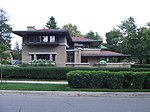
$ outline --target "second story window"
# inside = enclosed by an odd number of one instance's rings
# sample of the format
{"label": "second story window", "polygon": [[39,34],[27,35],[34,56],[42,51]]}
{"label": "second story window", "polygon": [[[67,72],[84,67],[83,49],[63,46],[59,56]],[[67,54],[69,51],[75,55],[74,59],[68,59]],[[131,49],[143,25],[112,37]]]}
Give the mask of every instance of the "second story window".
{"label": "second story window", "polygon": [[48,36],[43,36],[43,42],[48,42],[49,38],[48,40]]}
{"label": "second story window", "polygon": [[41,36],[37,36],[36,38],[36,42],[41,42]]}
{"label": "second story window", "polygon": [[31,43],[35,42],[35,36],[31,36],[30,38],[29,36],[29,42],[33,42]]}
{"label": "second story window", "polygon": [[50,42],[56,42],[56,40],[55,36],[50,36],[50,40],[49,38]]}
{"label": "second story window", "polygon": [[53,43],[57,42],[57,40],[56,36],[52,35],[51,36],[45,35],[41,36],[43,35],[38,36],[40,35],[32,35],[34,36],[29,36],[29,42],[32,43]]}

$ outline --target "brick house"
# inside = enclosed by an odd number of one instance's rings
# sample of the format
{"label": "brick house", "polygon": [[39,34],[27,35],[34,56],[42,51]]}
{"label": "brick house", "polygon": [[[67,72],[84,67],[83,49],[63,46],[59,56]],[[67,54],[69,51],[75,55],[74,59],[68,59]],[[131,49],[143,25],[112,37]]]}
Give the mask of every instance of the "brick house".
{"label": "brick house", "polygon": [[[85,38],[77,37],[71,37],[68,31],[67,30],[59,29],[46,29],[36,30],[36,29],[32,27],[28,27],[28,30],[24,31],[13,31],[13,33],[22,37],[22,63],[29,63],[29,61],[34,60],[41,59],[45,59],[55,61],[56,66],[65,67],[96,67],[101,59],[104,58],[110,59],[108,58],[116,58],[118,63],[124,62],[126,57],[130,57],[130,55],[127,55],[106,50],[103,50],[99,48],[95,48],[98,46],[102,43],[102,39],[98,40],[94,40]],[[128,65],[124,65],[120,64],[117,66],[113,66],[116,67],[131,67]],[[112,65],[109,67],[113,67]]]}

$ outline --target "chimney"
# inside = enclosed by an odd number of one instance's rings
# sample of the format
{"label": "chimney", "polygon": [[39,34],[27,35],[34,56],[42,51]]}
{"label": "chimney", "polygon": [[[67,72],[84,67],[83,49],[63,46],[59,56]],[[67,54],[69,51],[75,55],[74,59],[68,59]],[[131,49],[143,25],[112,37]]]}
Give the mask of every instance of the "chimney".
{"label": "chimney", "polygon": [[27,26],[27,30],[29,31],[36,30],[35,27],[36,26]]}

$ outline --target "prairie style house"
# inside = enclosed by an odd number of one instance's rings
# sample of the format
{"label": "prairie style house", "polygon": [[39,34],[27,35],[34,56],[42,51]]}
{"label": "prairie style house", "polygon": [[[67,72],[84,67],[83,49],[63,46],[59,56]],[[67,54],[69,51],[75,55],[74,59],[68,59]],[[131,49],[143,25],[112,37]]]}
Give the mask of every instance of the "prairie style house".
{"label": "prairie style house", "polygon": [[28,63],[32,60],[42,59],[51,60],[55,62],[56,66],[65,67],[94,67],[99,66],[99,64],[100,60],[105,58],[106,59],[115,58],[119,64],[114,65],[116,64],[110,65],[112,64],[106,65],[109,67],[130,67],[129,64],[124,64],[125,60],[126,57],[130,57],[130,55],[127,55],[106,50],[102,50],[101,48],[95,48],[98,46],[102,43],[102,39],[100,40],[95,40],[79,37],[71,37],[68,31],[67,30],[59,29],[45,29],[37,30],[32,27],[28,27],[28,30],[24,31],[13,31],[13,33],[22,37],[22,63]]}

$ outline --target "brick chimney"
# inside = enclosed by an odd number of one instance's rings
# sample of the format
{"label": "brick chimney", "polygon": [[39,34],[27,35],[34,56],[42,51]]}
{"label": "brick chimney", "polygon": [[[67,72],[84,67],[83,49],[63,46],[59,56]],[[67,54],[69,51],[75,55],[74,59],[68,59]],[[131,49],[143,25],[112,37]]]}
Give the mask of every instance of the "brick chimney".
{"label": "brick chimney", "polygon": [[27,26],[27,30],[29,31],[36,30],[35,27],[36,26]]}

